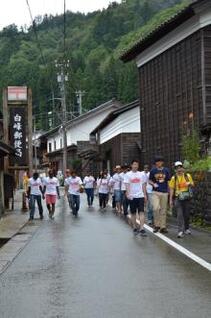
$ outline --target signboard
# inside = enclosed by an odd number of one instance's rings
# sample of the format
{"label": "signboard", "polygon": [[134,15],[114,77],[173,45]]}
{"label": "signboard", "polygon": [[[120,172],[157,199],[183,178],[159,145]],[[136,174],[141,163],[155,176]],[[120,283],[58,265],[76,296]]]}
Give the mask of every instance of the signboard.
{"label": "signboard", "polygon": [[10,86],[9,88],[8,86],[8,101],[27,101],[27,87]]}
{"label": "signboard", "polygon": [[11,144],[15,149],[15,153],[16,157],[12,159],[12,164],[15,164],[21,166],[25,166],[27,163],[27,158],[26,153],[27,155],[26,146],[26,119],[25,108],[21,107],[12,107],[10,110],[10,138]]}

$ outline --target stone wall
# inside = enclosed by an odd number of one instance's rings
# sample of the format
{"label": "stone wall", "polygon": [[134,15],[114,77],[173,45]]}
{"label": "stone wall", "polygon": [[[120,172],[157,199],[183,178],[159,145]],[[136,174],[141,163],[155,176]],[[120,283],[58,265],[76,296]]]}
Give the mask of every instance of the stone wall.
{"label": "stone wall", "polygon": [[193,178],[195,183],[194,193],[194,197],[192,201],[192,209],[191,207],[192,214],[194,219],[200,219],[205,222],[211,224],[211,172],[207,172],[199,171],[200,172],[196,172],[192,173]]}

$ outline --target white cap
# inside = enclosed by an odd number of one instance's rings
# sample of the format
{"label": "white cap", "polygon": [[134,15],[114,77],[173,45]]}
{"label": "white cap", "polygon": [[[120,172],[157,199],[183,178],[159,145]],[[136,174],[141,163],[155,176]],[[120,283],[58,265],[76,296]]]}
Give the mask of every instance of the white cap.
{"label": "white cap", "polygon": [[174,167],[183,166],[183,163],[180,161],[177,161],[177,163],[176,161],[174,165],[176,166]]}

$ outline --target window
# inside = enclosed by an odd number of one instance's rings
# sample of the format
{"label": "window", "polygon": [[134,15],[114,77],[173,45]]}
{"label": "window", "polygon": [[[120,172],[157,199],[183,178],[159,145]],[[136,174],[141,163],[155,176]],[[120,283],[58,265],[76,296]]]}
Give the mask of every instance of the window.
{"label": "window", "polygon": [[62,138],[60,138],[60,149],[62,149],[63,145]]}
{"label": "window", "polygon": [[49,153],[52,152],[52,144],[50,142],[48,146],[49,148]]}
{"label": "window", "polygon": [[57,147],[56,140],[54,140],[54,149],[55,151]]}

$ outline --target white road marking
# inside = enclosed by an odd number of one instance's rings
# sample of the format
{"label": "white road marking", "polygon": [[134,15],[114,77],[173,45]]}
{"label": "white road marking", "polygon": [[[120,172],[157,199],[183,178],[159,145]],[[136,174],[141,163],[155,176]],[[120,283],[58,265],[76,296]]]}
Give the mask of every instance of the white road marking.
{"label": "white road marking", "polygon": [[[192,260],[203,267],[209,271],[211,271],[211,263],[208,262],[203,259],[180,245],[174,241],[170,239],[166,236],[160,233],[153,233],[153,228],[147,225],[144,225],[145,229],[152,233],[156,236],[158,237],[169,245],[173,247],[178,251]],[[137,223],[140,224],[139,220],[137,220]],[[129,217],[130,219],[130,216]]]}

